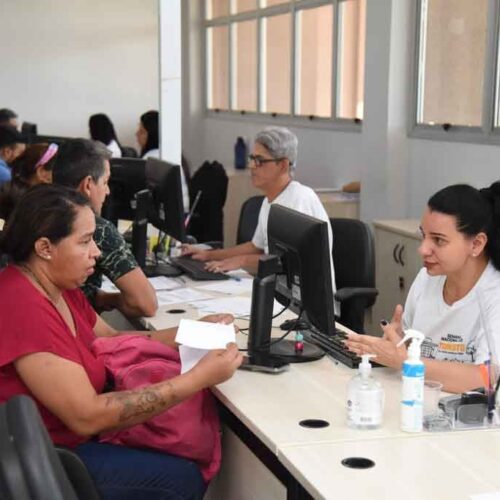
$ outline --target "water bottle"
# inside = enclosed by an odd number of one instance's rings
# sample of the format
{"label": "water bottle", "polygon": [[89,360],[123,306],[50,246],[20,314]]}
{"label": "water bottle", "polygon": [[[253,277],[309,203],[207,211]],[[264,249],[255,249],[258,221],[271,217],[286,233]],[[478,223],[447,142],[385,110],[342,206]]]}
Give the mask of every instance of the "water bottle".
{"label": "water bottle", "polygon": [[242,137],[238,137],[234,147],[235,159],[235,165],[234,163],[236,169],[242,169],[246,168],[247,160],[247,147],[245,142]]}

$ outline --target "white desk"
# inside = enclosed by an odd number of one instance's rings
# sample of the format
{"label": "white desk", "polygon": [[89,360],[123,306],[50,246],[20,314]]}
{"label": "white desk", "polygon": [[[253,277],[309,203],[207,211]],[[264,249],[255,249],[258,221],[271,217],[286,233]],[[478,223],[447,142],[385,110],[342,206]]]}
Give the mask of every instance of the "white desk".
{"label": "white desk", "polygon": [[[252,439],[240,435],[250,448],[266,448],[265,460],[269,463],[274,456],[274,467],[300,483],[298,490],[285,492],[256,470],[254,465],[237,468],[237,463],[246,461],[251,453],[231,433],[224,441],[223,465],[220,477],[214,483],[215,493],[209,498],[248,499],[308,498],[306,491],[315,498],[356,499],[394,499],[403,497],[411,499],[445,498],[466,499],[471,494],[500,490],[500,430],[409,434],[399,431],[400,376],[393,369],[375,368],[373,373],[384,385],[386,400],[384,423],[380,429],[367,431],[352,430],[345,425],[346,386],[354,371],[327,358],[315,362],[291,365],[288,372],[275,375],[238,371],[233,378],[213,389],[216,396],[229,411],[230,420],[239,422],[232,429],[242,428]],[[198,310],[188,306],[182,315],[167,313],[166,309],[178,309],[180,305],[161,307],[156,317],[147,320],[148,328],[157,329],[176,325],[181,317],[198,318]],[[373,459],[377,463],[374,468],[366,470],[346,469],[340,462],[344,457],[361,456]],[[331,424],[323,429],[308,429],[299,425],[299,421],[312,418],[325,420]],[[240,334],[238,341],[243,347],[247,338]],[[188,283],[193,287],[201,283]]]}

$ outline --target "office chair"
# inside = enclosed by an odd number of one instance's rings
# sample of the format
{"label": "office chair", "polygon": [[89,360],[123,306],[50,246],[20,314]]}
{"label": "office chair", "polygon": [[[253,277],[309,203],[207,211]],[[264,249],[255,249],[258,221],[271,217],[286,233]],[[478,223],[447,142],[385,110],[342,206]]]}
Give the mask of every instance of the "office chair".
{"label": "office chair", "polygon": [[258,218],[262,203],[264,199],[264,196],[253,196],[246,200],[243,204],[241,208],[238,225],[236,242],[239,244],[251,241],[254,235],[258,222]]}
{"label": "office chair", "polygon": [[121,146],[122,156],[124,158],[138,158],[138,154],[134,147],[127,146]]}
{"label": "office chair", "polygon": [[364,318],[365,310],[374,304],[378,291],[375,287],[375,264],[373,236],[368,225],[359,220],[343,218],[330,218],[333,235],[333,259],[337,289],[335,297],[340,303],[341,309],[339,322],[358,333],[364,333]]}
{"label": "office chair", "polygon": [[215,162],[210,163],[206,161],[195,173],[192,177],[189,187],[191,204],[193,204],[195,197],[200,190],[201,194],[196,209],[192,216],[188,230],[191,235],[195,237],[198,242],[223,241],[223,209],[227,195],[228,177],[222,164]]}
{"label": "office chair", "polygon": [[55,448],[41,419],[35,404],[28,396],[19,394],[0,406],[0,476],[1,498],[16,500],[30,499],[35,500],[98,500],[99,496],[92,480],[85,466],[78,456],[68,450]]}

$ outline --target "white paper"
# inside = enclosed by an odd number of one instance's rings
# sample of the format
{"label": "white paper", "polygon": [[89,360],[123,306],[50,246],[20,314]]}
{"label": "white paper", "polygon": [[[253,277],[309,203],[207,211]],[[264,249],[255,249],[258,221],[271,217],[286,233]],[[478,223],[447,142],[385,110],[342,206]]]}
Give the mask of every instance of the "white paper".
{"label": "white paper", "polygon": [[173,304],[190,302],[194,302],[202,300],[206,300],[212,298],[209,294],[188,288],[178,288],[180,289],[166,291],[164,290],[157,291],[156,294],[159,306]]}
{"label": "white paper", "polygon": [[242,279],[239,281],[234,280],[230,279],[232,280],[220,281],[196,287],[200,290],[213,291],[226,294],[233,295],[237,295],[245,293],[250,293],[252,290],[253,279]]}
{"label": "white paper", "polygon": [[[193,306],[199,309],[203,314],[220,313],[229,313],[239,317],[249,317],[251,310],[251,297],[241,297],[233,297],[227,298],[225,297],[202,301],[191,304]],[[277,314],[283,307],[276,301],[274,301],[273,308],[273,315]]]}
{"label": "white paper", "polygon": [[181,319],[180,321],[175,340],[178,344],[199,349],[222,349],[226,348],[227,344],[231,342],[235,342],[235,332],[233,324],[214,323],[187,319]]}
{"label": "white paper", "polygon": [[200,359],[213,349],[224,349],[231,342],[235,342],[235,333],[234,326],[225,324],[205,322],[186,319],[181,319],[175,341],[180,344],[179,348],[179,352],[181,360],[181,373],[185,373],[198,363]]}
{"label": "white paper", "polygon": [[183,287],[185,283],[179,282],[181,281],[163,276],[154,277],[148,278],[148,280],[155,290],[171,290]]}

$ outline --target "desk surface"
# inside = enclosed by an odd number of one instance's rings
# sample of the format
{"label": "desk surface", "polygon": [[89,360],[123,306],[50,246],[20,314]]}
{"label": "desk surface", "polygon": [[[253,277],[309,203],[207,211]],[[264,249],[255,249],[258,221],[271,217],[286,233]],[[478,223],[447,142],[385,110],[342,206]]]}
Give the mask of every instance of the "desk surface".
{"label": "desk surface", "polygon": [[[214,388],[215,395],[243,424],[269,448],[315,498],[350,498],[390,499],[400,498],[402,490],[409,499],[445,498],[458,499],[473,494],[500,490],[500,476],[497,471],[500,460],[500,430],[407,434],[399,430],[400,374],[388,368],[375,368],[372,373],[383,384],[386,399],[383,425],[380,429],[364,431],[350,429],[346,425],[346,389],[349,380],[356,372],[325,357],[315,362],[290,365],[288,372],[272,375],[240,370],[228,381]],[[182,317],[199,318],[197,309],[189,305],[181,315],[167,313],[178,305],[161,307],[156,316],[147,320],[147,326],[153,330],[176,325]],[[347,469],[339,462],[349,456],[361,456],[373,459],[377,467],[367,470]],[[299,421],[312,418],[326,420],[331,425],[321,429],[309,429],[299,425]],[[246,337],[240,333],[237,340],[241,347],[246,347]],[[195,287],[201,284],[187,280],[189,286]],[[248,325],[239,321],[241,328]]]}

